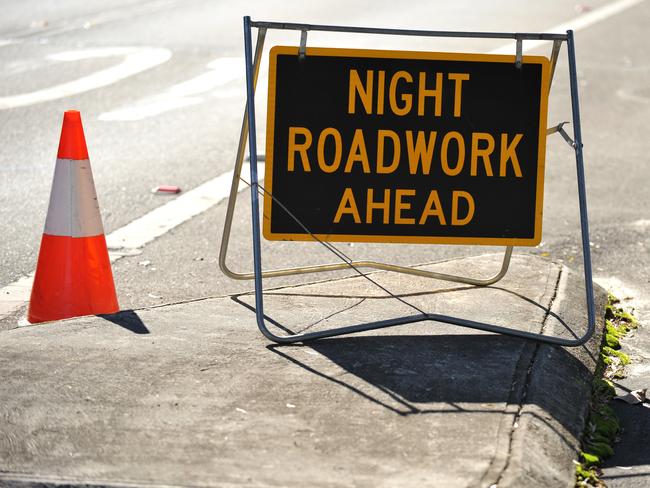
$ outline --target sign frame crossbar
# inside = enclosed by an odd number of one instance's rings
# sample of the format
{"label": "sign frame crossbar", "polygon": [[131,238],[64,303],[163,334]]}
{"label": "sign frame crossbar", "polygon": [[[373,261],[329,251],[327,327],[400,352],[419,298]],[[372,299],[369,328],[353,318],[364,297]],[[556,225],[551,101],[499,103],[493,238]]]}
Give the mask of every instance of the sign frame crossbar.
{"label": "sign frame crossbar", "polygon": [[[395,326],[424,321],[435,321],[528,339],[543,343],[569,347],[581,346],[591,338],[595,330],[595,308],[589,235],[583,153],[578,94],[577,74],[573,30],[568,30],[565,34],[543,33],[466,32],[392,29],[253,21],[246,15],[243,20],[247,95],[246,112],[243,121],[221,248],[219,264],[224,273],[234,279],[254,279],[255,289],[255,310],[258,328],[265,337],[274,342],[282,344],[300,342]],[[312,332],[281,336],[273,333],[267,327],[263,299],[263,278],[267,277],[335,270],[344,268],[367,267],[402,272],[451,281],[483,286],[496,282],[506,274],[512,253],[512,246],[507,246],[501,269],[494,277],[485,280],[447,275],[369,261],[339,263],[325,265],[267,271],[262,271],[261,248],[261,234],[259,216],[259,194],[260,188],[257,167],[258,160],[256,134],[254,96],[264,40],[267,29],[341,32],[352,33],[436,37],[502,39],[515,39],[519,52],[522,40],[544,40],[553,41],[553,51],[551,57],[551,72],[554,72],[561,44],[567,43],[574,139],[573,148],[575,153],[580,216],[587,315],[587,328],[583,336],[579,337],[572,331],[573,338],[550,336],[442,314],[424,313]],[[226,256],[246,144],[246,135],[248,139],[250,166],[250,188],[252,221],[253,273],[234,273],[227,267]],[[258,29],[257,43],[253,57],[251,32],[253,27]],[[302,38],[306,40],[306,34],[301,34]]]}

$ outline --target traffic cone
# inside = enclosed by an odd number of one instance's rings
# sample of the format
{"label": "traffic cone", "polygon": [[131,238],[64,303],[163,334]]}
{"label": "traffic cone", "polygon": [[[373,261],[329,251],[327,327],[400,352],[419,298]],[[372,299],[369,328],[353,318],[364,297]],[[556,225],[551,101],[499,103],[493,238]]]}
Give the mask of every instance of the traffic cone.
{"label": "traffic cone", "polygon": [[28,322],[35,323],[78,316],[113,313],[119,310],[109,258],[80,115],[79,111],[65,111],[48,210],[29,306]]}

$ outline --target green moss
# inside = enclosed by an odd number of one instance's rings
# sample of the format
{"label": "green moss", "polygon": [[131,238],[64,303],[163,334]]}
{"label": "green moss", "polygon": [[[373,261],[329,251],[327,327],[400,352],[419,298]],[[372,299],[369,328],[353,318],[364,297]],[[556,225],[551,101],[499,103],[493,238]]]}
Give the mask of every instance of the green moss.
{"label": "green moss", "polygon": [[586,445],[587,453],[593,455],[591,456],[596,456],[600,459],[605,459],[612,456],[614,453],[613,449],[609,443],[609,441],[602,441],[598,442],[591,442]]}
{"label": "green moss", "polygon": [[[591,421],[595,428],[599,439],[615,440],[614,439],[619,430],[619,425],[618,420],[614,417],[605,416],[601,415],[597,412],[592,412],[591,417]],[[595,439],[593,434],[587,437],[587,443]]]}
{"label": "green moss", "polygon": [[601,462],[600,458],[596,455],[591,453],[581,452],[580,455],[582,459],[585,466],[599,465]]}
{"label": "green moss", "polygon": [[617,325],[610,321],[606,321],[606,335],[612,336],[618,339],[623,337],[629,332],[629,328],[623,324]]}
{"label": "green moss", "polygon": [[628,355],[620,350],[616,350],[610,347],[606,346],[603,349],[603,355],[608,358],[614,357],[618,358],[623,366],[630,364],[630,359]]}
{"label": "green moss", "polygon": [[605,486],[600,480],[598,476],[597,468],[593,466],[588,467],[576,462],[576,471],[577,479],[576,486],[595,486],[593,487]]}
{"label": "green moss", "polygon": [[615,396],[615,389],[611,381],[599,377],[594,379],[592,387],[592,396],[603,399],[607,401]]}
{"label": "green moss", "polygon": [[582,450],[579,461],[576,461],[576,487],[605,487],[606,485],[599,478],[600,466],[604,460],[614,454],[613,445],[620,428],[619,421],[614,411],[609,404],[615,395],[615,390],[611,381],[606,378],[622,377],[624,366],[630,363],[630,359],[628,355],[619,350],[621,346],[620,341],[630,330],[637,327],[636,319],[628,312],[617,306],[620,302],[617,298],[610,294],[605,311],[605,331],[592,386],[592,396],[589,415],[582,442]]}
{"label": "green moss", "polygon": [[608,334],[605,334],[604,342],[607,346],[611,348],[616,349],[620,348],[620,343],[618,337],[615,335],[607,333]]}

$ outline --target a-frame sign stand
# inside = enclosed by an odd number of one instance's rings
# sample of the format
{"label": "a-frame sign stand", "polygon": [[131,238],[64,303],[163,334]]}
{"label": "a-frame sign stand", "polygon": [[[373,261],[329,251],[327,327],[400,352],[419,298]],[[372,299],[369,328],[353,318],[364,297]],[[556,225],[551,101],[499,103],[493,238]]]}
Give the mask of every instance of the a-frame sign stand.
{"label": "a-frame sign stand", "polygon": [[[244,35],[246,70],[247,103],[240,138],[220,252],[219,265],[225,274],[234,279],[255,279],[255,308],[258,327],[264,336],[277,343],[293,343],[430,320],[497,333],[520,337],[554,345],[574,347],[586,343],[595,331],[595,316],[584,169],[578,95],[578,89],[573,32],[568,30],[566,34],[534,33],[459,32],[389,29],[251,21],[250,17],[244,17]],[[302,31],[298,57],[305,58],[307,31],[320,31],[409,36],[498,39],[514,39],[516,43],[515,65],[519,68],[522,63],[522,45],[524,40],[553,41],[549,70],[549,90],[562,42],[567,44],[574,137],[572,141],[563,128],[564,122],[548,130],[547,135],[558,131],[573,148],[575,153],[583,255],[587,313],[587,329],[583,336],[570,339],[539,334],[440,314],[424,313],[306,333],[281,336],[272,333],[265,324],[262,278],[347,269],[371,268],[404,273],[479,286],[487,286],[500,280],[507,272],[513,247],[507,244],[501,268],[495,276],[486,279],[449,275],[373,261],[349,261],[331,264],[263,271],[261,261],[261,231],[259,217],[259,193],[264,191],[271,201],[280,205],[307,235],[299,240],[313,240],[326,244],[313,233],[281,202],[277,201],[270,191],[259,186],[257,167],[258,158],[256,135],[254,93],[267,29],[292,30]],[[226,260],[230,234],[243,163],[247,136],[250,158],[250,180],[254,269],[252,273],[238,273],[229,269]],[[257,42],[253,56],[251,28],[257,28]]]}

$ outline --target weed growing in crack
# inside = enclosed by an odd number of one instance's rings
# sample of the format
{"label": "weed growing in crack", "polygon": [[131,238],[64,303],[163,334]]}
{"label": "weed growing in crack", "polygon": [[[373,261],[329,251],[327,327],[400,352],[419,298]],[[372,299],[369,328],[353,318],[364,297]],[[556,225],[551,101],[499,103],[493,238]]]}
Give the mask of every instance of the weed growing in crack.
{"label": "weed growing in crack", "polygon": [[637,322],[633,315],[618,306],[619,300],[610,293],[605,313],[606,325],[597,367],[594,376],[590,406],[590,410],[582,441],[582,448],[579,461],[575,461],[576,465],[576,487],[594,487],[601,488],[607,486],[599,477],[601,473],[600,467],[604,459],[610,457],[614,452],[612,447],[620,430],[619,421],[610,404],[615,395],[615,391],[612,380],[624,378],[624,368],[630,361],[629,356],[620,350],[620,340],[631,330],[637,327]]}

